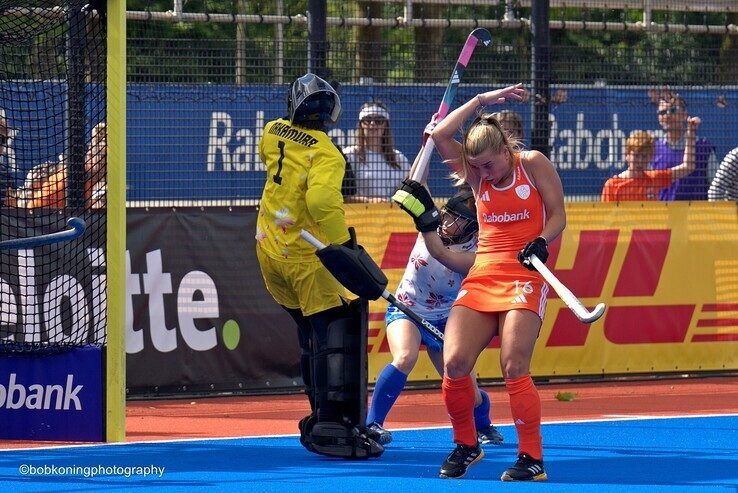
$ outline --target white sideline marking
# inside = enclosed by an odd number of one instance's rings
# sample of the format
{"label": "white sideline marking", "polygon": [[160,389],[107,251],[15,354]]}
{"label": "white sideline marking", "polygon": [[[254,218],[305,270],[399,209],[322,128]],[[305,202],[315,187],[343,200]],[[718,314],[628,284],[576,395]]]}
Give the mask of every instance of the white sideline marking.
{"label": "white sideline marking", "polygon": [[[107,446],[127,446],[143,444],[181,443],[194,442],[227,441],[255,439],[297,437],[299,434],[272,434],[268,435],[221,437],[189,438],[166,440],[154,440],[108,443],[77,444],[36,447],[0,448],[0,452],[31,452],[37,450],[52,450],[72,448],[89,448]],[[738,417],[738,412],[734,413],[693,414],[683,415],[646,415],[602,415],[607,417],[586,419],[556,420],[544,421],[541,425],[588,423],[616,421],[660,420],[673,419],[698,418],[729,417]],[[388,431],[410,431],[419,430],[450,429],[451,425],[441,426],[413,427],[409,428],[395,428]],[[495,427],[512,427],[512,422],[502,424],[495,423]]]}

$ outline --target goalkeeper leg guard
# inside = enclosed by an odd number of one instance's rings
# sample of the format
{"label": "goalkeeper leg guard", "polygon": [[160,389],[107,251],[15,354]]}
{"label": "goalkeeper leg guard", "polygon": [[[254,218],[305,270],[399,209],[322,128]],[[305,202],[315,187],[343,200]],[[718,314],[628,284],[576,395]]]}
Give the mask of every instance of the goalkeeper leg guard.
{"label": "goalkeeper leg guard", "polygon": [[300,420],[298,424],[298,428],[300,432],[300,443],[308,450],[313,452],[315,451],[311,445],[310,434],[314,425],[317,421],[317,416],[315,413],[311,413]]}
{"label": "goalkeeper leg guard", "polygon": [[309,317],[313,329],[314,355],[314,383],[318,408],[317,412],[318,418],[308,437],[309,444],[313,451],[325,455],[358,459],[380,456],[383,452],[383,447],[368,435],[365,425],[367,394],[367,372],[366,343],[368,324],[368,301],[359,299],[346,306],[334,309]]}
{"label": "goalkeeper leg guard", "polygon": [[314,355],[314,383],[319,421],[347,422],[354,426],[364,426],[366,417],[367,385],[366,335],[368,324],[368,303],[364,300],[356,300],[349,305],[329,310],[309,317],[313,329]]}
{"label": "goalkeeper leg guard", "polygon": [[383,446],[367,435],[365,428],[356,426],[352,427],[339,423],[319,422],[314,425],[310,434],[310,446],[314,452],[324,455],[349,459],[364,459],[381,456],[384,451]]}

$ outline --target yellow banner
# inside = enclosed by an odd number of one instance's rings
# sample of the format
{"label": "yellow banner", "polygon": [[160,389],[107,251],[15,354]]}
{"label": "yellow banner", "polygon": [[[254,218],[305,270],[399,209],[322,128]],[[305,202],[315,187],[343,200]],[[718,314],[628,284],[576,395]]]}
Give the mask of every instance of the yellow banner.
{"label": "yellow banner", "polygon": [[[722,370],[738,370],[738,210],[735,203],[713,203],[650,202],[621,204],[589,203],[571,203],[566,206],[568,223],[562,237],[551,245],[548,266],[590,310],[600,301],[609,307],[601,319],[590,325],[579,322],[552,290],[532,365],[533,376],[572,376]],[[358,239],[382,268],[390,280],[388,289],[392,292],[399,283],[416,236],[412,223],[405,213],[387,204],[347,205],[347,223],[356,227]],[[382,299],[370,303],[369,344],[369,373],[371,382],[391,359],[385,333],[384,316],[387,303]],[[478,359],[477,372],[481,378],[501,378],[496,338]],[[428,359],[422,354],[409,380],[438,380],[438,375]]]}

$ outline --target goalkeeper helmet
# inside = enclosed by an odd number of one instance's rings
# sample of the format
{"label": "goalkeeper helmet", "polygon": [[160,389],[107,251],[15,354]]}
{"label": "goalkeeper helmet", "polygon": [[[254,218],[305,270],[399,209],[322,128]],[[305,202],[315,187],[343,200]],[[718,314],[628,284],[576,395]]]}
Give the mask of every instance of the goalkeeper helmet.
{"label": "goalkeeper helmet", "polygon": [[339,96],[333,87],[326,81],[314,74],[308,73],[293,81],[287,98],[288,114],[291,123],[319,122],[324,123],[336,123],[341,113],[341,105]]}
{"label": "goalkeeper helmet", "polygon": [[473,193],[470,189],[466,188],[456,193],[441,209],[442,216],[441,223],[438,228],[438,233],[444,245],[462,244],[471,240],[479,230],[476,214],[476,207]]}

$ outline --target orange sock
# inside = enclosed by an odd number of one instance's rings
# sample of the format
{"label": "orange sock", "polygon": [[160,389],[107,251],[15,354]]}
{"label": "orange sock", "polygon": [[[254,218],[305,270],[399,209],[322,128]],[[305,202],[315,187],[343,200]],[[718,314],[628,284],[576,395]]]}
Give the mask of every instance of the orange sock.
{"label": "orange sock", "polygon": [[444,401],[452,424],[455,443],[473,447],[477,447],[477,435],[474,422],[473,410],[474,406],[475,394],[474,385],[470,375],[455,379],[444,376],[442,386],[442,392]]}
{"label": "orange sock", "polygon": [[542,460],[541,417],[541,403],[539,395],[530,375],[526,375],[515,379],[504,380],[510,399],[510,405],[519,440],[518,453],[525,453],[538,460]]}

